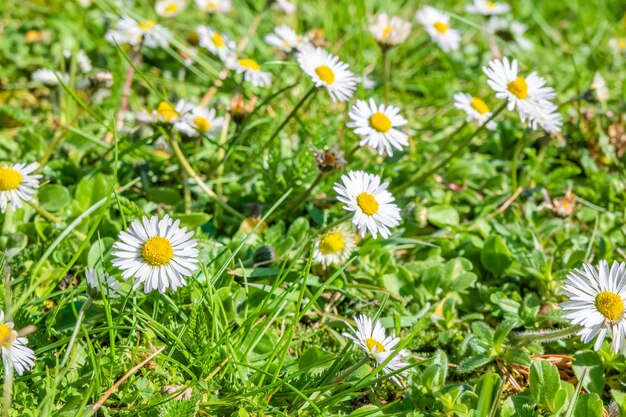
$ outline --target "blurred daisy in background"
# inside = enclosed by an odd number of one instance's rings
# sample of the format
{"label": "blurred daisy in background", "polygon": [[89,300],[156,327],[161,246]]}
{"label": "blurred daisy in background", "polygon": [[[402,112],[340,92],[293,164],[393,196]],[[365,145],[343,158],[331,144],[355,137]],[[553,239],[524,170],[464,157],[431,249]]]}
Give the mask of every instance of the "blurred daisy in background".
{"label": "blurred daisy in background", "polygon": [[15,370],[18,375],[23,375],[25,371],[30,370],[34,365],[35,356],[33,350],[27,347],[28,341],[25,337],[19,337],[18,333],[14,330],[14,322],[5,322],[4,312],[0,310],[0,344],[2,351],[2,358],[5,370],[5,378],[11,368]]}
{"label": "blurred daisy in background", "polygon": [[292,2],[288,0],[276,0],[272,5],[272,9],[275,11],[281,12],[289,15],[295,13],[297,9],[297,6]]}
{"label": "blurred daisy in background", "polygon": [[229,60],[235,54],[235,43],[226,35],[218,32],[207,26],[197,26],[196,31],[199,38],[199,45],[218,57],[225,62]]}
{"label": "blurred daisy in background", "polygon": [[140,122],[147,123],[156,123],[175,124],[181,122],[181,118],[191,112],[193,106],[188,100],[180,99],[173,107],[169,102],[165,101],[160,102],[156,109],[149,113],[144,110],[135,114],[135,119]]}
{"label": "blurred daisy in background", "polygon": [[220,131],[223,126],[224,121],[223,117],[217,117],[215,109],[210,109],[200,106],[193,105],[190,111],[185,114],[173,127],[186,135],[191,137],[208,135]]}
{"label": "blurred daisy in background", "polygon": [[168,47],[169,43],[168,39],[171,37],[171,33],[166,29],[152,20],[137,21],[129,16],[123,16],[115,23],[115,29],[110,30],[106,33],[105,37],[108,42],[112,44],[128,44],[133,46],[141,44],[149,48]]}
{"label": "blurred daisy in background", "polygon": [[66,83],[69,82],[69,75],[55,71],[46,68],[42,68],[35,71],[31,74],[31,80],[35,82],[44,84],[48,86],[55,86],[60,84],[60,80]]}
{"label": "blurred daisy in background", "polygon": [[202,10],[209,13],[225,13],[230,11],[232,6],[231,4],[231,0],[195,0],[197,6]]}
{"label": "blurred daisy in background", "polygon": [[351,171],[346,175],[342,175],[340,183],[335,183],[334,188],[338,195],[337,200],[345,204],[344,209],[354,213],[352,221],[363,238],[369,230],[375,240],[379,235],[386,239],[390,236],[390,228],[399,225],[401,221],[400,210],[394,202],[394,198],[388,190],[388,182],[382,183],[379,176],[361,171]]}
{"label": "blurred daisy in background", "polygon": [[466,8],[467,12],[472,13],[478,14],[486,16],[499,15],[504,14],[510,12],[511,8],[509,4],[503,3],[499,3],[491,1],[483,0],[474,0],[472,4],[467,5]]}
{"label": "blurred daisy in background", "polygon": [[126,232],[121,230],[117,241],[113,244],[112,264],[122,270],[123,278],[135,277],[134,289],[143,285],[145,294],[157,289],[162,294],[169,288],[174,290],[186,285],[186,280],[197,268],[198,258],[197,239],[192,239],[194,232],[187,232],[187,227],[179,228],[180,220],[174,221],[166,214],[160,221],[157,216],[152,216],[149,220],[145,215],[141,221],[135,219]]}
{"label": "blurred daisy in background", "polygon": [[241,58],[231,57],[227,63],[227,66],[239,74],[243,74],[244,80],[251,83],[256,87],[265,87],[271,85],[271,73],[261,70],[261,66],[256,60],[248,58]]}
{"label": "blurred daisy in background", "polygon": [[495,59],[489,62],[489,66],[482,69],[487,76],[489,85],[496,93],[496,97],[507,100],[509,111],[517,109],[521,119],[524,123],[528,118],[532,118],[536,115],[543,114],[543,110],[547,105],[548,101],[555,97],[555,93],[553,89],[546,86],[546,81],[534,71],[526,77],[519,75],[518,70],[518,63],[514,58],[512,62],[505,56],[502,60]]}
{"label": "blurred daisy in background", "polygon": [[596,72],[594,76],[591,84],[589,89],[593,96],[595,100],[599,101],[599,102],[603,103],[608,101],[610,97],[608,88],[605,81],[600,72]]}
{"label": "blurred daisy in background", "polygon": [[[91,72],[93,68],[92,63],[90,59],[84,50],[78,50],[75,55],[76,62],[78,67],[78,70],[82,73],[87,73]],[[73,54],[70,50],[64,50],[63,53],[64,58],[67,60],[71,59]]]}
{"label": "blurred daisy in background", "polygon": [[356,246],[354,238],[354,234],[350,232],[348,228],[340,226],[323,234],[316,240],[313,257],[314,261],[321,264],[325,267],[333,264],[340,265],[347,261],[354,250]]}
{"label": "blurred daisy in background", "polygon": [[376,82],[368,75],[364,75],[362,76],[357,76],[356,79],[357,83],[361,85],[365,90],[370,90],[375,88],[376,86]]}
{"label": "blurred daisy in background", "polygon": [[[350,329],[352,333],[343,333],[343,336],[351,340],[379,365],[383,364],[391,355],[392,359],[383,368],[383,372],[388,375],[409,365],[403,361],[407,353],[403,351],[397,351],[393,349],[400,343],[400,338],[389,336],[387,335],[379,320],[372,324],[372,319],[362,314],[355,318],[356,329],[352,327],[349,323],[346,323]],[[402,386],[402,383],[397,374],[390,377],[396,384]]]}
{"label": "blurred daisy in background", "polygon": [[393,155],[393,147],[401,151],[403,147],[408,146],[408,135],[398,129],[407,124],[407,120],[399,114],[400,112],[399,108],[390,105],[386,106],[383,104],[377,105],[373,98],[368,101],[359,100],[350,108],[349,115],[351,121],[347,123],[347,126],[354,129],[354,132],[362,138],[359,144],[362,146],[370,146],[378,151],[379,155]]}
{"label": "blurred daisy in background", "polygon": [[399,17],[393,16],[390,20],[386,13],[381,13],[375,17],[369,28],[374,37],[379,44],[384,47],[389,47],[397,45],[405,41],[409,35],[411,30],[411,23]]}
{"label": "blurred daisy in background", "polygon": [[626,37],[619,37],[617,38],[611,38],[609,41],[609,46],[612,51],[616,54],[620,54],[626,52]]}
{"label": "blurred daisy in background", "polygon": [[22,202],[30,201],[32,196],[39,187],[39,180],[42,176],[38,174],[33,174],[39,167],[38,163],[34,162],[27,165],[21,162],[9,166],[7,165],[0,167],[0,212],[5,213],[6,209],[9,204],[15,209],[22,207]]}
{"label": "blurred daisy in background", "polygon": [[444,52],[459,50],[461,37],[458,31],[450,27],[450,17],[449,15],[429,6],[424,6],[416,12],[416,19],[424,28],[433,41],[437,43]]}
{"label": "blurred daisy in background", "polygon": [[277,48],[286,53],[290,53],[301,48],[308,43],[308,40],[297,33],[287,25],[282,25],[275,28],[273,33],[266,35],[264,39],[268,44]]}
{"label": "blurred daisy in background", "polygon": [[578,333],[584,343],[589,343],[595,338],[594,350],[599,350],[607,334],[612,334],[611,350],[615,353],[621,353],[626,354],[626,345],[624,340],[626,336],[625,306],[626,302],[626,264],[615,262],[609,267],[607,260],[603,260],[595,267],[585,263],[581,269],[576,269],[568,274],[561,291],[570,299],[559,306],[565,311],[564,317],[570,320],[572,324],[582,327]]}
{"label": "blurred daisy in background", "polygon": [[176,16],[181,13],[184,9],[186,5],[186,0],[158,0],[155,5],[155,8],[158,15],[164,17],[172,17]]}
{"label": "blurred daisy in background", "polygon": [[[480,125],[484,124],[492,115],[489,107],[481,98],[474,97],[469,94],[460,92],[454,95],[454,107],[465,112],[466,114],[466,122],[476,121]],[[487,123],[486,128],[490,130],[495,130],[497,126],[496,122],[492,120]]]}
{"label": "blurred daisy in background", "polygon": [[550,102],[543,103],[543,105],[533,108],[533,112],[529,115],[528,124],[529,127],[535,130],[540,128],[550,133],[560,133],[562,125],[562,117],[558,110],[558,106]]}
{"label": "blurred daisy in background", "polygon": [[323,87],[327,90],[333,101],[346,101],[351,98],[356,88],[356,78],[352,72],[348,69],[348,65],[340,61],[339,58],[318,47],[305,47],[297,54],[297,60],[300,66],[305,73],[310,76],[315,86],[319,88]]}
{"label": "blurred daisy in background", "polygon": [[514,21],[509,17],[492,17],[487,21],[486,28],[487,32],[494,35],[507,42],[514,42],[520,48],[524,50],[529,50],[533,49],[533,43],[524,36],[527,29],[527,26],[519,22]]}
{"label": "blurred daisy in background", "polygon": [[116,279],[100,269],[96,268],[88,268],[85,272],[88,293],[92,298],[97,299],[101,298],[103,294],[111,298],[119,298],[121,289],[120,284]]}

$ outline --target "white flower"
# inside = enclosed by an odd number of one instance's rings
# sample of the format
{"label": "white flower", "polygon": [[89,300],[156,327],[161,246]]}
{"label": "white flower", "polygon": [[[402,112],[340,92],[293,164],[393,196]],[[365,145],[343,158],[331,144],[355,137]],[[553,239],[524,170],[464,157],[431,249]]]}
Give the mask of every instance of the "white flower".
{"label": "white flower", "polygon": [[376,84],[376,83],[373,79],[368,76],[370,75],[365,75],[361,76],[357,76],[356,79],[359,84],[366,90],[370,90],[375,88]]}
{"label": "white flower", "polygon": [[[349,338],[369,356],[376,361],[378,365],[382,364],[391,356],[393,357],[388,364],[383,367],[383,373],[390,374],[409,365],[402,360],[407,354],[407,352],[394,350],[400,341],[400,338],[387,336],[385,330],[378,320],[373,326],[371,318],[362,314],[355,318],[356,330],[350,324],[346,323],[353,334],[343,332],[343,336]],[[402,383],[397,374],[390,378],[401,387]],[[405,374],[402,371],[400,375]]]}
{"label": "white flower", "polygon": [[492,1],[484,0],[474,0],[472,4],[466,6],[466,9],[469,13],[473,13],[487,16],[494,15],[498,15],[508,13],[511,9],[509,4],[503,3],[497,3]]}
{"label": "white flower", "polygon": [[[486,103],[481,99],[470,95],[466,93],[456,93],[454,96],[454,107],[465,112],[467,122],[477,121],[479,125],[483,124],[493,115]],[[490,130],[496,130],[497,124],[492,119],[485,127]]]}
{"label": "white flower", "polygon": [[389,156],[393,156],[393,147],[401,151],[403,147],[408,146],[408,135],[398,129],[408,123],[406,119],[399,114],[400,110],[394,106],[377,105],[374,99],[369,98],[369,102],[359,100],[351,108],[349,112],[350,121],[347,126],[353,128],[355,133],[363,139],[358,143],[362,146],[370,146],[374,148],[382,155],[386,152]]}
{"label": "white flower", "polygon": [[345,204],[343,208],[348,211],[355,213],[352,222],[356,227],[363,238],[368,230],[376,240],[378,233],[384,238],[390,237],[390,228],[399,225],[401,221],[400,210],[394,202],[394,198],[388,190],[388,182],[382,183],[379,176],[361,171],[351,171],[346,175],[342,175],[341,179],[342,183],[335,183],[334,188],[338,195],[338,200]]}
{"label": "white flower", "polygon": [[0,345],[2,349],[2,358],[5,368],[5,376],[9,367],[14,368],[18,375],[22,375],[26,371],[30,370],[34,365],[35,356],[33,350],[27,347],[28,340],[24,337],[19,337],[17,332],[15,331],[13,322],[4,322],[4,312],[0,310]]}
{"label": "white flower", "polygon": [[529,50],[533,49],[533,44],[531,41],[524,37],[527,27],[522,23],[513,21],[510,17],[496,17],[494,16],[489,19],[486,25],[486,29],[488,33],[496,35],[506,40],[513,40],[522,50]]}
{"label": "white flower", "polygon": [[616,54],[620,54],[625,52],[626,50],[626,37],[622,37],[618,38],[611,38],[609,41],[609,46],[613,53]]}
{"label": "white flower", "polygon": [[325,267],[333,264],[340,265],[346,261],[354,250],[356,246],[354,239],[354,234],[350,232],[347,228],[340,226],[325,233],[319,237],[315,243],[313,258],[315,262],[321,263]]}
{"label": "white flower", "polygon": [[370,31],[373,35],[378,43],[385,46],[392,46],[397,45],[405,41],[409,35],[411,30],[411,23],[394,15],[390,20],[386,13],[383,13],[376,16],[374,21],[370,26]]}
{"label": "white flower", "polygon": [[198,136],[202,136],[216,132],[222,129],[224,119],[221,117],[217,117],[215,109],[208,109],[201,106],[191,105],[191,110],[187,112],[174,124],[174,128],[188,136],[193,137]]}
{"label": "white flower", "polygon": [[594,76],[591,84],[590,89],[593,93],[598,101],[603,102],[608,101],[610,97],[608,88],[604,79],[600,73],[596,72]]}
{"label": "white flower", "polygon": [[121,231],[119,235],[119,240],[113,244],[113,265],[121,269],[123,278],[135,277],[134,290],[143,284],[145,294],[158,289],[162,294],[169,288],[176,289],[186,285],[186,280],[197,268],[198,258],[197,239],[192,239],[194,232],[187,232],[187,227],[179,228],[180,220],[173,221],[167,214],[159,221],[158,216],[153,216],[149,219],[144,216],[141,221],[135,219],[131,224],[127,232]]}
{"label": "white flower", "polygon": [[550,102],[545,102],[543,105],[535,107],[532,112],[528,114],[528,126],[535,130],[539,127],[550,133],[560,133],[562,124],[562,117],[558,110],[558,106]]}
{"label": "white flower", "polygon": [[235,47],[235,43],[226,35],[213,30],[212,28],[205,26],[197,26],[196,31],[199,37],[199,45],[220,58],[224,62],[229,61],[234,55]]}
{"label": "white flower", "polygon": [[66,74],[44,68],[42,68],[35,71],[31,74],[31,78],[34,82],[38,82],[44,84],[48,86],[55,86],[59,84],[59,79],[66,83],[69,81],[69,76]]}
{"label": "white flower", "polygon": [[202,10],[209,13],[225,13],[230,11],[232,6],[231,5],[231,0],[196,0],[196,5]]}
{"label": "white flower", "polygon": [[295,13],[297,8],[297,6],[293,3],[287,0],[276,0],[272,6],[272,9],[289,15]]}
{"label": "white flower", "polygon": [[149,48],[167,47],[169,43],[168,39],[171,37],[171,33],[153,20],[147,20],[139,22],[128,16],[122,16],[116,23],[115,29],[109,30],[105,36],[107,41],[112,44],[123,44],[136,45],[141,44]]}
{"label": "white flower", "polygon": [[9,166],[4,166],[0,167],[0,212],[4,213],[9,203],[15,208],[22,208],[22,201],[29,201],[39,186],[39,179],[41,175],[32,173],[38,169],[39,165],[36,161],[27,165],[24,163],[19,163]]}
{"label": "white flower", "polygon": [[271,85],[271,73],[261,70],[261,67],[258,62],[253,59],[247,58],[237,58],[233,56],[226,63],[227,67],[244,76],[244,80],[250,82],[256,87],[265,87]]}
{"label": "white flower", "polygon": [[186,0],[158,0],[155,5],[155,9],[158,15],[164,17],[173,17],[181,13],[184,9],[186,5]]}
{"label": "white flower", "polygon": [[576,269],[568,274],[567,279],[562,287],[563,293],[570,299],[560,305],[565,311],[564,317],[570,320],[572,324],[582,326],[582,328],[577,334],[581,336],[582,342],[587,343],[597,337],[594,347],[595,350],[599,350],[607,334],[612,334],[612,339],[611,351],[626,354],[626,345],[624,341],[626,334],[625,306],[626,298],[626,264],[615,262],[609,267],[608,261],[602,260],[596,268],[588,264],[583,264],[583,269]]}
{"label": "white flower", "polygon": [[424,6],[416,12],[416,20],[422,25],[433,41],[437,43],[444,52],[459,50],[461,37],[458,31],[450,27],[450,17],[449,15],[429,6]]}
{"label": "white flower", "polygon": [[319,88],[322,87],[326,88],[333,101],[346,101],[351,98],[356,88],[356,78],[352,72],[348,69],[348,65],[340,61],[339,58],[318,47],[308,47],[302,49],[297,56],[297,60],[300,66],[305,73],[310,76],[315,86]]}
{"label": "white flower", "polygon": [[496,93],[497,98],[508,100],[508,109],[511,111],[516,108],[523,122],[531,115],[537,113],[540,108],[546,106],[548,101],[555,97],[554,89],[546,86],[546,80],[533,71],[528,77],[523,77],[518,74],[518,65],[515,58],[511,63],[506,56],[502,61],[497,59],[491,60],[488,67],[483,67],[484,72],[488,78],[488,84]]}
{"label": "white flower", "polygon": [[87,268],[85,273],[88,291],[95,296],[100,297],[103,293],[111,298],[119,298],[121,289],[120,284],[117,280],[104,271],[97,269]]}
{"label": "white flower", "polygon": [[135,119],[140,122],[145,123],[157,123],[176,124],[182,121],[182,117],[192,112],[193,106],[188,100],[180,99],[174,107],[169,103],[165,101],[160,102],[156,109],[149,113],[144,110],[135,114]]}
{"label": "white flower", "polygon": [[269,44],[287,53],[289,53],[299,49],[308,43],[308,40],[297,33],[287,25],[282,25],[275,28],[274,32],[265,36],[265,41]]}
{"label": "white flower", "polygon": [[[88,56],[83,50],[79,50],[76,54],[76,61],[78,65],[78,69],[83,73],[89,73],[93,68],[91,61]],[[70,59],[72,55],[72,51],[66,50],[62,53],[66,59]]]}

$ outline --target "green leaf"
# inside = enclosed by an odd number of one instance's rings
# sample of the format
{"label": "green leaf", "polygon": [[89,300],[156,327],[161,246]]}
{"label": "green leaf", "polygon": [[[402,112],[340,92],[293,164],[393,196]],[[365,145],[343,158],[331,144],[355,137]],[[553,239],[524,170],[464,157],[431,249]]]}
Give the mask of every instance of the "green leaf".
{"label": "green leaf", "polygon": [[38,198],[40,206],[46,210],[54,212],[65,208],[70,202],[70,194],[67,188],[58,184],[47,184],[38,189]]}
{"label": "green leaf", "polygon": [[92,268],[99,264],[104,266],[104,260],[106,259],[106,255],[111,248],[114,241],[114,239],[109,237],[105,237],[100,239],[93,242],[89,250],[87,257],[87,262],[89,267]]}
{"label": "green leaf", "polygon": [[502,356],[506,360],[509,362],[519,364],[526,366],[531,366],[532,362],[532,359],[530,355],[524,351],[520,349],[507,349]]}
{"label": "green leaf", "polygon": [[306,370],[309,372],[318,372],[323,370],[329,367],[332,363],[331,359],[335,357],[335,355],[331,353],[325,351],[317,346],[312,346],[306,350],[298,360],[298,369],[302,370]]}
{"label": "green leaf", "polygon": [[514,257],[506,245],[505,241],[499,235],[491,235],[486,239],[481,252],[481,263],[487,270],[498,276],[502,274],[512,263]]}
{"label": "green leaf", "polygon": [[462,373],[467,372],[487,364],[495,358],[491,355],[486,353],[482,353],[477,355],[468,357],[459,364],[458,371]]}
{"label": "green leaf", "polygon": [[558,390],[560,389],[560,380],[557,367],[548,361],[544,360],[538,360],[531,365],[530,372],[530,389],[533,397],[537,403],[547,408],[551,406]]}
{"label": "green leaf", "polygon": [[494,347],[500,347],[506,337],[511,331],[514,328],[519,325],[519,321],[511,318],[512,319],[507,319],[500,323],[496,328],[494,334]]}
{"label": "green leaf", "polygon": [[589,394],[581,395],[576,402],[573,415],[575,417],[602,417],[602,413],[603,405],[601,398],[595,393],[591,393]]}
{"label": "green leaf", "polygon": [[439,227],[454,226],[459,224],[460,220],[459,215],[456,209],[450,206],[444,205],[438,205],[427,208],[427,215],[428,221],[434,225]]}
{"label": "green leaf", "polygon": [[191,213],[187,214],[175,214],[171,217],[176,220],[180,220],[180,227],[186,227],[191,230],[195,229],[199,227],[208,222],[211,218],[210,214],[204,213]]}
{"label": "green leaf", "polygon": [[589,368],[583,380],[583,387],[590,392],[597,393],[598,395],[602,395],[604,391],[605,380],[604,377],[604,370],[602,360],[597,352],[591,351],[585,351],[577,353],[573,357],[575,358],[572,367],[577,377],[581,377],[585,368]]}

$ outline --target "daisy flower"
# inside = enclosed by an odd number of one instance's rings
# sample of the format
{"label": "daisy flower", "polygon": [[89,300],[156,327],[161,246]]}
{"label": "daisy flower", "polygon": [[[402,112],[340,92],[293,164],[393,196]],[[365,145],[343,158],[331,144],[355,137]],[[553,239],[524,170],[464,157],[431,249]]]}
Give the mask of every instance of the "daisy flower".
{"label": "daisy flower", "polygon": [[225,62],[234,55],[235,47],[235,43],[226,35],[213,30],[212,28],[205,26],[197,26],[196,31],[199,37],[199,45],[218,57]]}
{"label": "daisy flower", "polygon": [[313,260],[327,267],[331,264],[340,265],[346,261],[354,250],[356,246],[354,239],[354,235],[346,228],[340,226],[323,234],[316,242],[314,249]]}
{"label": "daisy flower", "polygon": [[162,123],[175,125],[178,123],[183,123],[182,117],[190,113],[193,107],[193,106],[188,100],[180,99],[174,107],[168,102],[164,101],[160,102],[156,109],[149,113],[144,110],[135,115],[136,120],[145,123]]}
{"label": "daisy flower", "polygon": [[353,128],[355,133],[363,139],[358,143],[362,146],[368,145],[374,148],[382,155],[386,152],[389,156],[393,155],[393,147],[401,151],[403,147],[408,146],[408,135],[398,129],[407,124],[407,120],[399,114],[400,110],[394,106],[377,105],[373,98],[368,101],[359,100],[350,108],[349,115],[351,121],[347,123],[348,127]]}
{"label": "daisy flower", "polygon": [[128,16],[123,16],[116,22],[115,29],[109,30],[105,36],[107,41],[112,44],[128,44],[133,46],[141,44],[149,48],[167,47],[169,43],[168,39],[171,37],[171,33],[153,20],[138,21]]}
{"label": "daisy flower", "polygon": [[601,102],[605,102],[609,100],[610,97],[608,88],[604,79],[600,73],[596,72],[594,76],[591,84],[589,89],[590,89],[596,99]]}
{"label": "daisy flower", "polygon": [[450,27],[450,17],[449,15],[429,6],[424,6],[416,12],[416,20],[422,25],[433,41],[437,43],[444,52],[459,50],[461,37],[458,31]]}
{"label": "daisy flower", "polygon": [[232,57],[227,64],[228,67],[239,74],[243,74],[244,80],[249,82],[256,87],[265,87],[271,85],[271,73],[261,70],[261,66],[254,59],[246,58],[239,58]]}
{"label": "daisy flower", "polygon": [[[362,314],[354,319],[356,323],[356,329],[346,322],[352,333],[343,333],[343,336],[351,340],[379,365],[385,362],[390,356],[394,356],[389,363],[383,367],[383,372],[388,375],[409,365],[403,361],[406,354],[404,351],[395,351],[394,349],[400,341],[400,338],[388,336],[378,320],[372,326],[372,319]],[[400,378],[396,374],[390,378],[397,384],[402,385]]]}
{"label": "daisy flower", "polygon": [[318,47],[307,47],[300,51],[297,56],[297,60],[300,66],[305,73],[310,76],[315,86],[319,88],[323,87],[326,88],[333,101],[346,101],[351,98],[356,88],[356,78],[352,72],[348,69],[348,65],[340,61],[339,58]]}
{"label": "daisy flower", "polygon": [[626,50],[626,37],[622,37],[618,38],[611,38],[609,41],[609,46],[611,49],[613,53],[617,54],[624,53]]}
{"label": "daisy flower", "polygon": [[514,59],[511,63],[506,56],[503,60],[495,59],[489,62],[489,67],[483,67],[484,72],[488,78],[488,84],[496,93],[496,97],[507,100],[509,112],[517,108],[523,123],[529,116],[539,112],[540,108],[545,106],[548,100],[554,98],[555,94],[554,90],[546,85],[546,80],[534,72],[526,77],[519,75],[518,70],[518,62]]}
{"label": "daisy flower", "polygon": [[7,165],[0,167],[0,212],[5,213],[7,207],[9,203],[16,209],[22,207],[22,201],[30,201],[32,196],[39,186],[40,174],[31,174],[38,169],[39,165],[36,161],[27,165],[24,163],[18,163],[7,167]]}
{"label": "daisy flower", "polygon": [[487,32],[498,36],[506,41],[514,41],[522,50],[529,50],[533,49],[533,43],[524,36],[527,26],[519,22],[515,22],[509,17],[504,18],[492,16],[487,22],[486,27]]}
{"label": "daisy flower", "polygon": [[111,298],[119,298],[121,290],[120,283],[103,270],[87,268],[85,272],[88,292],[92,298],[101,298],[103,293]]}
{"label": "daisy flower", "polygon": [[195,0],[198,7],[202,10],[209,13],[225,13],[230,11],[232,6],[231,4],[231,0]]}
{"label": "daisy flower", "polygon": [[356,77],[357,83],[361,85],[365,90],[370,90],[375,88],[376,84],[376,83],[373,79],[368,76],[370,75],[364,75],[362,76],[358,76]]}
{"label": "daisy flower", "polygon": [[[466,114],[466,122],[478,121],[479,126],[483,124],[493,115],[486,103],[481,99],[470,95],[466,93],[456,93],[454,96],[454,107],[465,112]],[[492,119],[486,126],[487,129],[492,130],[496,129],[496,123]]]}
{"label": "daisy flower", "polygon": [[338,200],[345,204],[343,208],[348,211],[355,213],[352,222],[356,227],[363,238],[368,230],[375,240],[379,234],[384,238],[391,236],[389,228],[397,226],[401,223],[400,209],[394,202],[394,198],[388,190],[388,182],[382,183],[379,176],[361,171],[351,171],[346,175],[342,175],[340,183],[335,183],[334,188],[338,195]]}
{"label": "daisy flower", "polygon": [[585,344],[597,337],[594,347],[595,351],[599,350],[607,334],[612,334],[612,340],[611,351],[626,354],[626,345],[624,341],[626,334],[625,305],[626,301],[626,264],[615,262],[609,267],[608,261],[602,260],[596,268],[588,264],[583,264],[583,268],[575,270],[569,273],[562,289],[569,300],[559,305],[565,312],[564,316],[574,325],[583,327],[578,333]]}
{"label": "daisy flower", "polygon": [[297,8],[297,7],[294,3],[287,0],[276,0],[272,6],[272,9],[275,11],[281,12],[289,15],[295,13]]}
{"label": "daisy flower", "polygon": [[273,33],[266,35],[264,39],[268,44],[277,48],[287,53],[293,52],[294,50],[298,50],[308,42],[308,40],[299,35],[287,25],[282,25],[275,28]]}
{"label": "daisy flower", "polygon": [[397,45],[405,41],[410,34],[411,26],[410,22],[395,16],[390,19],[386,13],[383,13],[376,16],[373,23],[370,26],[370,31],[376,40],[380,45],[389,47]]}
{"label": "daisy flower", "polygon": [[482,0],[474,0],[472,4],[466,6],[467,12],[472,13],[478,14],[486,16],[497,15],[508,13],[511,9],[509,4],[503,3],[497,3],[492,1]]}
{"label": "daisy flower", "polygon": [[536,107],[530,115],[529,113],[528,125],[530,128],[535,129],[539,128],[543,129],[549,133],[561,133],[562,117],[557,108],[559,107],[550,102],[546,102],[541,106]]}
{"label": "daisy flower", "polygon": [[56,86],[61,82],[58,80],[63,80],[66,84],[69,80],[69,76],[66,74],[44,68],[42,68],[32,72],[31,77],[32,81],[44,84],[48,86]]}
{"label": "daisy flower", "polygon": [[[80,72],[85,73],[90,73],[93,68],[92,63],[90,59],[86,53],[82,50],[78,50],[75,55],[76,61]],[[72,52],[69,50],[65,50],[63,53],[64,57],[69,60],[72,56]]]}
{"label": "daisy flower", "polygon": [[172,17],[176,16],[181,13],[184,9],[186,5],[186,0],[158,0],[155,5],[155,8],[158,15],[164,17]]}
{"label": "daisy flower", "polygon": [[215,109],[210,109],[200,106],[191,105],[191,110],[181,117],[179,122],[175,123],[174,128],[188,136],[193,137],[198,136],[202,136],[216,132],[221,130],[224,121],[223,117],[217,117]]}
{"label": "daisy flower", "polygon": [[9,366],[16,370],[18,375],[22,375],[26,371],[30,370],[34,365],[35,356],[33,350],[27,347],[28,340],[24,337],[19,337],[17,332],[15,331],[13,322],[4,322],[4,312],[0,310],[0,344],[2,351],[2,358],[5,368],[5,375]]}
{"label": "daisy flower", "polygon": [[127,232],[121,230],[118,240],[113,245],[113,259],[112,264],[123,271],[122,277],[126,279],[132,276],[135,280],[133,290],[143,285],[145,294],[155,290],[163,293],[169,288],[176,289],[186,285],[185,277],[189,277],[197,268],[198,258],[197,239],[192,239],[194,232],[187,232],[187,227],[179,228],[180,220],[174,222],[167,214],[160,221],[157,216],[153,216],[149,219],[144,216],[141,221],[135,219],[131,224]]}

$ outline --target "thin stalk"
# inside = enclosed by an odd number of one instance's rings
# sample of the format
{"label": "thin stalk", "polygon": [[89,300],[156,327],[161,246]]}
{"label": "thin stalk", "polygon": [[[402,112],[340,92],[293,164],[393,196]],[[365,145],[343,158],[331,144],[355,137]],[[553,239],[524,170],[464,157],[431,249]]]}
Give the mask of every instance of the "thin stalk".
{"label": "thin stalk", "polygon": [[310,186],[298,196],[283,210],[277,211],[275,215],[271,216],[268,220],[269,221],[285,213],[289,213],[297,209],[304,200],[310,195],[317,185],[331,173],[327,172],[320,172],[316,178]]}
{"label": "thin stalk", "polygon": [[381,45],[382,53],[383,79],[383,100],[386,104],[388,102],[389,90],[390,77],[390,73],[389,64],[390,64],[388,56],[389,48]]}
{"label": "thin stalk", "polygon": [[250,165],[271,146],[274,141],[279,134],[291,119],[305,103],[309,98],[315,94],[318,90],[317,86],[313,86],[302,98],[294,107],[291,111],[270,137],[268,141],[263,145],[251,159],[247,164]]}
{"label": "thin stalk", "polygon": [[518,343],[533,342],[549,342],[569,337],[578,332],[581,328],[581,326],[571,326],[564,328],[551,330],[535,331],[513,333],[508,337],[513,341]]}
{"label": "thin stalk", "polygon": [[512,159],[511,170],[511,177],[512,189],[517,189],[517,170],[519,157],[522,150],[525,146],[526,140],[529,130],[527,127],[522,136],[515,146]]}
{"label": "thin stalk", "polygon": [[[8,417],[10,411],[12,399],[13,369],[12,365],[10,361],[5,361],[4,366],[3,398],[3,417]],[[5,321],[12,321],[12,313],[11,288],[11,276],[10,267],[6,266],[4,269],[5,275],[5,307],[4,309],[6,314]]]}

